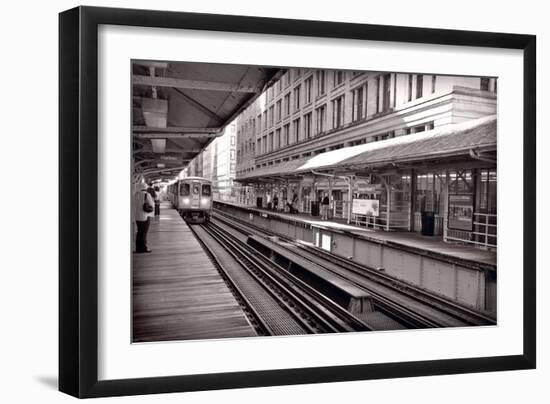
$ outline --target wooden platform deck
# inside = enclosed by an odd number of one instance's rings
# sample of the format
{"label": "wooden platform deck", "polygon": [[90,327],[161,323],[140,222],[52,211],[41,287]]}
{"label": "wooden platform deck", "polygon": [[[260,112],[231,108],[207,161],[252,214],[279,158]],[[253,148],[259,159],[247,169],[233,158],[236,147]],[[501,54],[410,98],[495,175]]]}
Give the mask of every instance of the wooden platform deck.
{"label": "wooden platform deck", "polygon": [[133,342],[144,342],[257,336],[229,289],[187,225],[169,203],[162,203],[161,208],[161,215],[152,219],[148,235],[148,246],[153,252],[145,254],[133,254],[133,287],[132,291],[133,323]]}

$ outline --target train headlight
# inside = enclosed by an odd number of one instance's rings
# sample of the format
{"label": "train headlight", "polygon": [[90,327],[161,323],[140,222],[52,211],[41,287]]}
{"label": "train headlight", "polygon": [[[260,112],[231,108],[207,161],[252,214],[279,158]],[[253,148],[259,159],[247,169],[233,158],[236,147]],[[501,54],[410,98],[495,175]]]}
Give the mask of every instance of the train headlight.
{"label": "train headlight", "polygon": [[201,200],[201,204],[205,205],[208,204],[209,200],[208,198],[202,198]]}
{"label": "train headlight", "polygon": [[189,204],[190,200],[189,198],[183,198],[183,204]]}

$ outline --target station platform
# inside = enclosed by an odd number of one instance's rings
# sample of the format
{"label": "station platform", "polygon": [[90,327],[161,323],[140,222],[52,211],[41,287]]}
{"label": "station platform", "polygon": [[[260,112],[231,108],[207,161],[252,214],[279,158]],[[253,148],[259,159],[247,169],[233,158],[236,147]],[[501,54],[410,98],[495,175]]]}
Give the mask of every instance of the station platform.
{"label": "station platform", "polygon": [[152,218],[148,236],[148,246],[153,252],[142,254],[133,253],[132,283],[133,331],[133,342],[144,342],[257,336],[238,303],[213,264],[185,222],[171,206],[169,202],[162,202],[160,216]]}
{"label": "station platform", "polygon": [[457,260],[464,263],[481,264],[489,269],[496,270],[497,256],[496,251],[485,250],[462,244],[444,242],[442,236],[424,236],[417,232],[399,231],[387,231],[369,228],[346,223],[346,219],[333,218],[326,220],[306,214],[298,213],[294,214],[278,211],[265,209],[224,201],[215,201],[218,203],[230,205],[240,209],[267,214],[278,217],[282,220],[300,222],[312,226],[340,231],[350,235],[354,235],[377,243],[381,243],[410,251],[429,255],[433,257],[439,257],[443,259]]}

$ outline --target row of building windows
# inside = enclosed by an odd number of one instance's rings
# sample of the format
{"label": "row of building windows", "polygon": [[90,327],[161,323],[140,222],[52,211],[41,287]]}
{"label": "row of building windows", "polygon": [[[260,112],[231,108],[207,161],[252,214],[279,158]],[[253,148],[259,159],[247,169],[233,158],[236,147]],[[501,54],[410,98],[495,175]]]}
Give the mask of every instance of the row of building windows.
{"label": "row of building windows", "polygon": [[[283,96],[283,100],[278,100],[276,104],[276,116],[279,121],[282,117],[281,111],[284,111],[284,116],[288,116],[291,112],[291,93],[292,95],[292,111],[296,111],[300,109],[302,105],[302,100],[305,106],[314,100],[314,89],[315,87],[317,97],[325,95],[327,87],[327,74],[330,72],[323,70],[317,70],[303,81],[303,89],[301,84],[297,84],[290,92],[290,90]],[[302,69],[292,69],[285,74],[282,79],[278,81],[276,85],[269,88],[266,95],[267,101],[269,103],[291,84],[291,75],[294,74],[296,79],[300,78]],[[344,83],[346,76],[346,72],[342,71],[332,71],[334,88],[338,87]],[[264,130],[267,124],[266,117],[266,112],[262,116],[258,116],[259,121],[263,119]],[[270,111],[270,117],[269,124],[273,124],[273,113]],[[300,99],[303,91],[304,100]],[[314,88],[314,77],[316,85]],[[284,83],[284,90],[282,83]]]}
{"label": "row of building windows", "polygon": [[[265,154],[290,144],[321,134],[326,131],[327,105],[325,104],[314,110],[315,114],[315,126],[313,126],[312,112],[303,115],[303,133],[300,133],[300,117],[292,121],[292,132],[289,123],[282,127],[282,139],[280,129],[260,137],[256,141],[258,154]],[[275,125],[275,123],[281,121],[283,108],[285,117],[290,116],[290,92],[284,96],[283,100],[278,100],[275,105],[257,116],[257,120],[253,123],[253,133],[257,127],[265,130]],[[368,101],[368,83],[365,82],[351,91],[352,112],[351,121],[356,122],[365,119],[369,113],[367,109]],[[391,90],[391,73],[378,76],[376,80],[376,114],[390,110]],[[330,102],[332,113],[331,129],[337,129],[345,125],[346,94],[342,94]],[[408,101],[422,97],[424,88],[424,76],[408,74]],[[300,97],[301,85],[297,85],[293,90],[293,99],[296,112],[300,110]],[[326,71],[317,71],[318,92],[324,92]],[[305,92],[306,102],[310,102],[313,76],[309,76],[305,81],[306,93]],[[342,84],[344,79],[344,71],[334,71],[334,83]],[[436,75],[431,75],[431,93],[435,92]]]}
{"label": "row of building windows", "polygon": [[[268,102],[272,101],[277,96],[288,88],[292,83],[300,78],[304,72],[304,69],[289,69],[276,84],[267,90],[266,97]],[[312,101],[313,91],[313,78],[316,77],[317,89],[317,94],[320,95],[325,94],[326,91],[327,71],[323,70],[318,70],[304,80],[305,96],[305,102],[307,103]],[[335,87],[344,82],[346,72],[342,71],[333,71]]]}
{"label": "row of building windows", "polygon": [[[333,88],[337,88],[344,83],[348,75],[350,73],[352,79],[365,72],[357,71],[353,71],[349,72],[340,70],[329,71],[325,70],[317,70],[304,80],[305,102],[307,104],[313,100],[314,78],[315,78],[317,97],[326,94],[327,87],[328,75],[332,75]],[[270,102],[289,87],[294,82],[301,78],[304,73],[304,69],[289,69],[275,85],[268,88],[266,95],[267,102]]]}
{"label": "row of building windows", "polygon": [[[291,105],[291,91],[284,95],[283,99],[278,101],[262,113],[257,115],[256,119],[253,123],[253,134],[257,128],[261,131],[267,130],[291,115],[300,111],[301,105],[302,84],[298,84],[292,91],[292,109]],[[369,88],[367,82],[351,90],[350,96],[352,104],[352,123],[366,118],[369,113],[367,109]],[[391,73],[376,77],[376,101],[374,114],[385,112],[391,109]],[[332,129],[342,127],[345,122],[345,93],[330,101],[332,108]],[[408,77],[409,82],[408,101],[423,97],[423,75],[410,75]],[[317,127],[317,134],[325,132],[326,112],[326,105],[314,109],[318,115],[316,119]],[[305,92],[305,101],[306,105],[312,102],[313,75],[304,80]],[[317,91],[319,95],[325,93],[325,81],[326,71],[317,71]],[[342,84],[344,79],[344,71],[334,71],[334,83]],[[431,75],[431,93],[435,92],[436,75]],[[416,84],[413,92],[413,82]]]}
{"label": "row of building windows", "polygon": [[[327,76],[332,74],[332,81],[333,89],[340,87],[346,80],[350,72],[353,79],[364,72],[356,72],[317,70],[311,74],[284,95],[283,100],[277,100],[275,112],[270,106],[269,119],[266,111],[258,117],[258,127],[264,130],[283,118],[299,110],[302,106],[302,101],[307,105],[312,102],[315,88],[317,97],[325,95],[327,91]],[[385,73],[376,77],[376,113],[387,111],[390,107],[392,86],[395,91],[395,81],[392,85],[392,74],[395,80],[396,73]],[[423,97],[428,85],[423,85],[426,78],[431,80],[430,87],[433,94],[436,89],[437,75],[408,74],[408,101]],[[298,80],[302,75],[303,69],[291,69],[285,73],[281,79],[273,86],[267,89],[267,104],[271,102],[289,87],[293,81]],[[486,77],[481,77],[480,90],[496,92],[496,80]],[[301,100],[302,86],[305,99]],[[360,98],[358,100],[358,108],[362,107]],[[361,119],[362,113],[357,113],[357,119]],[[365,95],[369,89],[364,89]],[[316,86],[314,88],[314,78]],[[395,103],[395,93],[393,98]],[[291,99],[293,104],[291,109]]]}
{"label": "row of building windows", "polygon": [[[243,171],[255,166],[254,159],[258,156],[273,152],[290,145],[304,141],[367,119],[377,118],[381,114],[391,112],[396,106],[419,99],[436,92],[436,85],[439,81],[436,75],[386,73],[370,74],[360,77],[364,72],[349,72],[343,71],[290,69],[272,86],[268,88],[263,104],[259,102],[245,114],[239,126],[237,161]],[[482,91],[496,91],[496,79],[482,78],[477,82]],[[432,123],[418,128],[412,127],[398,133],[402,135],[434,128]],[[448,78],[444,77],[439,85],[443,89],[451,88]],[[379,135],[369,140],[382,140],[391,136]],[[361,144],[368,140],[359,139],[346,144]],[[474,84],[457,81],[457,86]],[[331,94],[327,95],[327,85],[331,85]]]}
{"label": "row of building windows", "polygon": [[[348,146],[355,146],[367,143],[390,139],[396,137],[395,131],[390,131],[390,132],[368,137],[366,137],[352,141],[346,144],[342,143],[316,150],[313,152],[307,152],[280,159],[277,159],[257,165],[254,167],[259,168],[274,165],[287,161],[319,154],[329,151],[336,150]],[[408,128],[404,131],[404,135],[421,132],[434,129],[434,121]],[[278,140],[277,138],[265,137],[267,143],[267,147],[269,147],[272,141],[276,146]],[[264,147],[264,144],[259,144],[258,147]],[[248,170],[244,170],[243,171],[248,172]]]}
{"label": "row of building windows", "polygon": [[[326,116],[326,104],[315,110],[315,122],[313,119],[313,112],[310,112],[275,130],[256,139],[256,147],[251,139],[241,145],[240,153],[243,157],[237,159],[240,164],[245,156],[266,154],[292,144],[320,135],[325,132]],[[332,101],[332,128],[338,128],[344,125],[344,110],[345,96],[343,95]],[[362,90],[357,90],[357,94],[353,96],[354,110],[354,121],[363,119],[366,112],[363,107],[362,94]],[[407,128],[406,134],[433,129],[433,122],[427,126],[423,126],[416,128]]]}

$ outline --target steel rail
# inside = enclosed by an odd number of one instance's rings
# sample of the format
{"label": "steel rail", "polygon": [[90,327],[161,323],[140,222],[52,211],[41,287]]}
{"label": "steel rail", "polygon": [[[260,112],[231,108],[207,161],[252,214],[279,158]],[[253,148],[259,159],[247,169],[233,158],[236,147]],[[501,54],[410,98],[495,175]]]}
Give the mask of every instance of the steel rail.
{"label": "steel rail", "polygon": [[[315,325],[313,319],[306,317],[307,313],[304,311],[297,313],[296,304],[290,302],[288,298],[282,298],[281,293],[278,294],[263,281],[250,267],[252,264],[247,264],[243,261],[242,256],[239,256],[228,242],[217,234],[212,234],[211,229],[205,229],[206,226],[202,226],[209,236],[225,250],[254,280],[259,287],[261,287],[298,323],[306,333],[313,334],[327,331]],[[261,318],[260,314],[257,315]]]}
{"label": "steel rail", "polygon": [[372,328],[336,303],[321,294],[310,286],[287,271],[260,254],[253,248],[239,240],[219,226],[210,222],[207,227],[214,229],[228,246],[232,247],[232,251],[237,251],[265,276],[286,294],[294,299],[301,305],[301,309],[316,320],[328,328],[328,332],[359,331],[372,330]]}
{"label": "steel rail", "polygon": [[[276,303],[280,307],[289,315],[306,334],[314,334],[320,332],[320,328],[313,323],[310,318],[305,318],[298,313],[296,311],[288,299],[282,299],[280,294],[278,294],[271,288],[251,269],[250,264],[247,264],[241,255],[235,252],[234,248],[228,244],[226,240],[222,239],[217,235],[212,233],[211,229],[206,229],[204,224],[201,227],[222,249],[232,257],[239,266],[241,268],[250,276],[257,286],[265,290]],[[274,333],[273,335],[282,335],[280,334]],[[257,315],[262,318],[261,314]],[[254,306],[251,302],[252,308]]]}
{"label": "steel rail", "polygon": [[[362,284],[348,278],[330,268],[325,267],[320,263],[315,263],[330,272],[368,292],[370,294],[375,298],[374,305],[379,311],[389,316],[408,328],[435,328],[442,326],[429,318],[414,312],[404,305],[396,303],[382,294]],[[268,258],[261,255],[264,259],[268,260]]]}
{"label": "steel rail", "polygon": [[[497,324],[495,320],[489,316],[419,288],[415,286],[382,273],[378,270],[348,260],[326,251],[320,251],[317,247],[307,246],[303,244],[284,236],[279,235],[280,238],[285,240],[311,254],[340,266],[359,276],[388,288],[400,294],[408,297],[421,303],[429,306],[469,325],[492,325]],[[218,219],[224,221],[231,226],[235,226],[246,235],[254,234],[251,229],[257,232],[268,236],[272,235],[261,228],[249,223],[245,223],[241,220],[230,216],[216,209],[216,215]],[[443,324],[425,319],[427,323],[431,322],[433,326],[448,326]],[[390,300],[386,297],[384,302],[387,306]],[[403,309],[410,312],[407,308],[403,307]],[[330,271],[331,268],[324,267]],[[389,305],[385,308],[389,310]],[[234,223],[228,223],[229,220]]]}

